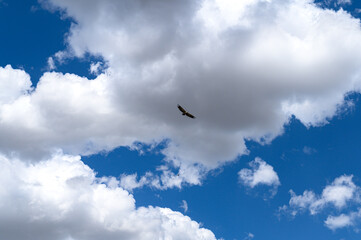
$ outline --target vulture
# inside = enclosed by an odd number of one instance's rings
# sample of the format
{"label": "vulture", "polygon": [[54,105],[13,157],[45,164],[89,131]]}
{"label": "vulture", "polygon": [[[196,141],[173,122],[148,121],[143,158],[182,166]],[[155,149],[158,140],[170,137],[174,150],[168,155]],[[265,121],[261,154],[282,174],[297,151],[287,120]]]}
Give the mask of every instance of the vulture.
{"label": "vulture", "polygon": [[178,104],[178,109],[183,113],[181,114],[187,116],[191,118],[195,118],[195,116],[194,116],[188,112],[182,107]]}

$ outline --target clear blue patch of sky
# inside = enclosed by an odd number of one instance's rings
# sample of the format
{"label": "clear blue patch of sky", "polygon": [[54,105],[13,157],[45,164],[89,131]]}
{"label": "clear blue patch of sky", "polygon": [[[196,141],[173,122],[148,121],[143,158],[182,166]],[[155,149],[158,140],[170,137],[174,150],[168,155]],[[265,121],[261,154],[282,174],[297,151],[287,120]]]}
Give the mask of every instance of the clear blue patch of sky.
{"label": "clear blue patch of sky", "polygon": [[338,4],[338,0],[315,0],[315,3],[319,6],[323,8],[325,8],[332,9],[337,11],[338,10],[343,9],[348,12],[353,16],[357,18],[360,18],[361,16],[361,12],[358,10],[361,10],[361,1],[357,0],[353,0],[349,1],[352,3],[348,3]]}
{"label": "clear blue patch of sky", "polygon": [[132,174],[136,173],[140,176],[144,175],[148,171],[156,171],[157,166],[164,164],[163,160],[164,156],[160,151],[166,146],[167,142],[163,141],[154,147],[147,145],[141,145],[139,142],[138,146],[142,149],[138,150],[126,147],[119,147],[111,152],[98,154],[87,156],[82,157],[82,161],[88,165],[95,170],[101,176],[110,176],[119,177],[120,174]]}
{"label": "clear blue patch of sky", "polygon": [[[66,49],[66,37],[72,21],[61,17],[59,12],[50,12],[42,8],[36,0],[3,0],[0,6],[0,66],[4,67],[5,65],[10,64],[14,68],[18,68],[23,69],[30,74],[33,84],[36,85],[43,73],[48,71],[47,64],[48,58],[57,52]],[[95,77],[89,71],[90,62],[102,61],[99,57],[90,56],[86,56],[81,59],[67,59],[63,65],[57,65],[56,71],[66,73],[74,73],[78,75],[93,78]]]}

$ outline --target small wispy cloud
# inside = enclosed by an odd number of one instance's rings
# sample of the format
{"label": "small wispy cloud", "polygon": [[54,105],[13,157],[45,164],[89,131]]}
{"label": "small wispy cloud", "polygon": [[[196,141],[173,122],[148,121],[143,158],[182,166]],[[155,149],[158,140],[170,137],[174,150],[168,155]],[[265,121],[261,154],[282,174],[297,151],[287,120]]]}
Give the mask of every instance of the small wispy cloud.
{"label": "small wispy cloud", "polygon": [[98,75],[101,71],[103,68],[103,63],[101,62],[97,62],[95,63],[91,63],[89,71],[91,71],[89,72],[95,75]]}
{"label": "small wispy cloud", "polygon": [[256,236],[252,233],[247,233],[247,236],[242,240],[251,240]]}
{"label": "small wispy cloud", "polygon": [[[57,65],[61,65],[62,64],[68,59],[73,57],[71,53],[68,51],[59,51],[47,58],[47,68],[49,71],[57,68]],[[32,11],[37,11],[35,7],[34,8]]]}
{"label": "small wispy cloud", "polygon": [[[141,188],[145,186],[156,189],[163,190],[174,188],[181,188],[185,185],[201,185],[201,180],[204,176],[204,174],[198,166],[192,165],[182,164],[178,166],[171,166],[168,164],[157,167],[155,172],[147,172],[142,176],[138,177],[137,173],[131,174],[124,174],[120,175],[120,186],[128,191],[132,191],[137,188]],[[176,173],[174,168],[177,168],[178,173]]]}
{"label": "small wispy cloud", "polygon": [[146,185],[156,188],[161,188],[160,181],[158,177],[153,175],[151,172],[147,172],[146,174],[138,179],[137,173],[128,175],[124,174],[121,175],[119,185],[123,188],[127,190],[132,192],[133,190],[137,188],[141,188]]}
{"label": "small wispy cloud", "polygon": [[352,4],[351,0],[337,0],[337,4],[340,5],[348,4]]}
{"label": "small wispy cloud", "polygon": [[4,0],[0,0],[0,8],[3,7],[9,6],[8,5]]}
{"label": "small wispy cloud", "polygon": [[54,61],[53,57],[49,57],[47,61],[48,68],[49,70],[53,70],[56,69],[55,61]]}
{"label": "small wispy cloud", "polygon": [[182,199],[182,203],[180,207],[184,210],[184,213],[187,213],[188,211],[188,205],[187,201],[183,200]]}
{"label": "small wispy cloud", "polygon": [[309,155],[313,154],[317,152],[317,150],[308,146],[304,146],[303,151],[302,149],[303,153],[304,153],[308,155]]}
{"label": "small wispy cloud", "polygon": [[326,1],[319,3],[321,4],[325,4],[327,6],[331,6],[336,7],[345,5],[349,5],[353,3],[352,2],[351,0],[324,0]]}

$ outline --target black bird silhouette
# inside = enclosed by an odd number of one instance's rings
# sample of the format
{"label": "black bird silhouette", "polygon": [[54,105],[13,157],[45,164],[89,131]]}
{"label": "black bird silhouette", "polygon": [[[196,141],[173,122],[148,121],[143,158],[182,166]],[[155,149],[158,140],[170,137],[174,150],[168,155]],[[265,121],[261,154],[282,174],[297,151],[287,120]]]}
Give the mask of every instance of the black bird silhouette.
{"label": "black bird silhouette", "polygon": [[185,115],[191,118],[195,118],[195,116],[194,116],[188,112],[182,107],[178,104],[178,108],[182,113],[182,115]]}

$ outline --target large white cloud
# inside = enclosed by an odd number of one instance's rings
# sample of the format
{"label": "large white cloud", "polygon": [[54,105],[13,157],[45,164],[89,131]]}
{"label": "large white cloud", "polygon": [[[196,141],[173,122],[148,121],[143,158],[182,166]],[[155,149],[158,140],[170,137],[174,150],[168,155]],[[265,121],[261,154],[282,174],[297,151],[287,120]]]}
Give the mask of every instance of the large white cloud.
{"label": "large white cloud", "polygon": [[[68,39],[70,48],[77,57],[87,52],[101,56],[109,63],[117,108],[141,121],[145,128],[157,128],[157,134],[139,132],[133,137],[141,141],[146,141],[150,138],[168,138],[173,140],[165,152],[169,158],[192,162],[199,162],[214,168],[220,162],[231,160],[245,152],[244,138],[269,139],[281,133],[283,125],[293,113],[305,124],[322,124],[336,112],[337,104],[342,104],[344,94],[348,91],[358,90],[361,37],[359,21],[342,10],[337,12],[321,9],[310,1],[264,1],[260,0],[238,1],[123,1],[64,1],[50,0],[49,2],[61,8],[75,20]],[[175,107],[177,103],[183,104],[198,117],[196,121],[180,118]]]}
{"label": "large white cloud", "polygon": [[97,179],[94,172],[80,160],[79,156],[71,156],[58,153],[50,159],[34,164],[27,164],[21,161],[0,156],[0,235],[2,239],[15,240],[52,239],[56,240],[123,239],[196,239],[215,239],[214,234],[209,230],[202,228],[188,217],[167,208],[151,207],[135,207],[135,200],[128,192],[119,187],[119,182],[103,183],[101,179]]}
{"label": "large white cloud", "polygon": [[[312,1],[276,0],[219,1],[215,0],[193,1],[94,0],[48,0],[41,2],[60,9],[74,20],[67,39],[69,46],[68,52],[58,53],[54,57],[73,55],[80,57],[87,53],[103,57],[109,67],[105,73],[92,80],[68,74],[46,73],[33,93],[19,97],[12,103],[0,106],[0,151],[38,159],[51,149],[60,148],[71,154],[89,154],[104,150],[110,150],[118,146],[130,146],[134,141],[153,143],[166,139],[170,141],[164,152],[166,159],[181,169],[181,174],[193,170],[195,177],[188,181],[198,183],[203,172],[247,152],[244,142],[245,138],[265,142],[282,133],[283,126],[293,114],[306,125],[317,125],[326,123],[328,118],[333,116],[348,91],[358,91],[360,86],[361,34],[359,21],[343,10],[337,12],[318,8]],[[194,120],[183,118],[175,107],[179,103],[198,117]],[[201,163],[205,169],[195,170],[194,163]]]}

